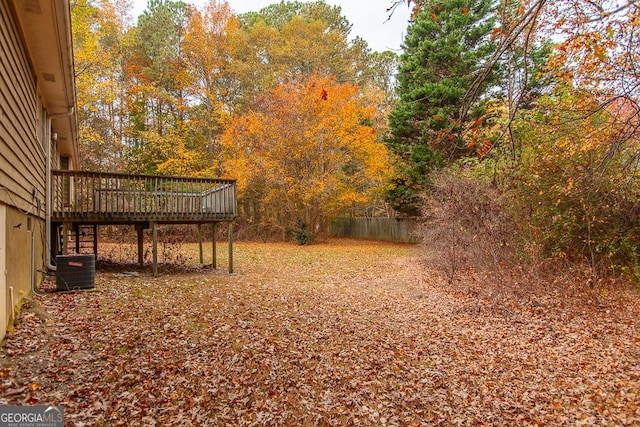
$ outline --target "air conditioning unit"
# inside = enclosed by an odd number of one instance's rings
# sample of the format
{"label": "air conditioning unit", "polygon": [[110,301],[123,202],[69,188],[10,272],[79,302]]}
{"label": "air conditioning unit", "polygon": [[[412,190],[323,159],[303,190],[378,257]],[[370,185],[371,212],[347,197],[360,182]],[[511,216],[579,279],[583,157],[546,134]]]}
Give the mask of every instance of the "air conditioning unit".
{"label": "air conditioning unit", "polygon": [[56,291],[69,291],[83,289],[91,289],[95,287],[95,254],[76,254],[74,255],[60,255],[56,256],[56,264],[57,268],[56,277]]}

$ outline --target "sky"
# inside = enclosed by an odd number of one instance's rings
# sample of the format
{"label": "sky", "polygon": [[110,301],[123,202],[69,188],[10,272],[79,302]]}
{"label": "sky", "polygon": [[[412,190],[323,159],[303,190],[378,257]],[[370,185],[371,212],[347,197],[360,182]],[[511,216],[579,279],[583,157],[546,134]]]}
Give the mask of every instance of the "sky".
{"label": "sky", "polygon": [[[354,37],[358,36],[364,39],[372,50],[376,51],[393,50],[400,54],[400,47],[406,33],[406,29],[410,14],[406,1],[399,5],[390,19],[387,10],[392,4],[392,0],[324,0],[327,4],[341,7],[343,16],[353,25],[350,36]],[[257,11],[271,4],[277,3],[281,0],[227,0],[233,10],[238,14],[253,11]],[[146,9],[147,0],[132,0],[134,20]],[[203,4],[205,0],[183,0],[187,3],[198,5]]]}

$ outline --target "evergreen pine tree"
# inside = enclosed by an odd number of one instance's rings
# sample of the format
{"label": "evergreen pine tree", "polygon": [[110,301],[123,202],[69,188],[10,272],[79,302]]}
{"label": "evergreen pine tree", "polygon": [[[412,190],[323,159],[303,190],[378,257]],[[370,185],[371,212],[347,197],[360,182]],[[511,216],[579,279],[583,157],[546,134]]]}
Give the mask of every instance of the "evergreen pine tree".
{"label": "evergreen pine tree", "polygon": [[396,154],[399,163],[398,174],[387,197],[395,209],[409,215],[418,215],[420,207],[420,196],[428,186],[428,174],[435,168],[443,166],[447,162],[469,153],[462,137],[462,131],[465,121],[475,121],[482,114],[482,100],[493,82],[489,79],[484,81],[471,110],[461,115],[462,102],[470,87],[476,74],[496,49],[490,35],[495,27],[495,0],[427,0],[409,26],[397,78],[399,101],[389,117],[391,133],[387,143],[392,152]]}

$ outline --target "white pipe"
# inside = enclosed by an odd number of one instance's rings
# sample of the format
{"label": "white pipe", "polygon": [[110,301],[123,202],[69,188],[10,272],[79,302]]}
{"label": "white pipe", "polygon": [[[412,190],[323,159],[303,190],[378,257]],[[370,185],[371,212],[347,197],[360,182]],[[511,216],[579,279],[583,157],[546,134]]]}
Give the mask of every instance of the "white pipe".
{"label": "white pipe", "polygon": [[35,226],[31,231],[31,285],[31,289],[32,293],[35,293],[35,230]]}
{"label": "white pipe", "polygon": [[51,142],[52,144],[51,123],[52,119],[65,117],[73,114],[74,108],[70,107],[65,113],[53,114],[47,116],[46,142],[46,181],[45,185],[46,197],[46,248],[47,253],[45,256],[47,270],[55,271],[58,269],[51,263],[51,222],[52,208],[51,173],[52,170],[51,165]]}
{"label": "white pipe", "polygon": [[10,286],[8,287],[10,298],[11,312],[11,316],[12,322],[15,322],[15,307],[14,290],[13,286]]}
{"label": "white pipe", "polygon": [[35,228],[32,228],[31,235],[31,291],[33,295],[38,295],[36,288],[35,259]]}

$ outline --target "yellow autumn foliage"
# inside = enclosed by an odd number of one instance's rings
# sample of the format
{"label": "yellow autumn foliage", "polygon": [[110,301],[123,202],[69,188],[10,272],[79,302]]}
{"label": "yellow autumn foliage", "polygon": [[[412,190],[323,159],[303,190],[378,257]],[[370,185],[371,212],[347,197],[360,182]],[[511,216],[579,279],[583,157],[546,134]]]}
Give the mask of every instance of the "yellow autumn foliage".
{"label": "yellow autumn foliage", "polygon": [[301,83],[279,86],[274,92],[261,98],[260,107],[234,119],[222,136],[222,145],[227,149],[223,168],[227,175],[238,178],[240,205],[254,206],[252,211],[242,213],[252,221],[271,224],[286,230],[301,222],[314,232],[322,230],[329,220],[355,204],[367,204],[382,192],[390,169],[387,149],[378,139],[372,124],[374,110],[359,104],[357,87],[350,84],[339,84],[333,79],[314,76]]}

